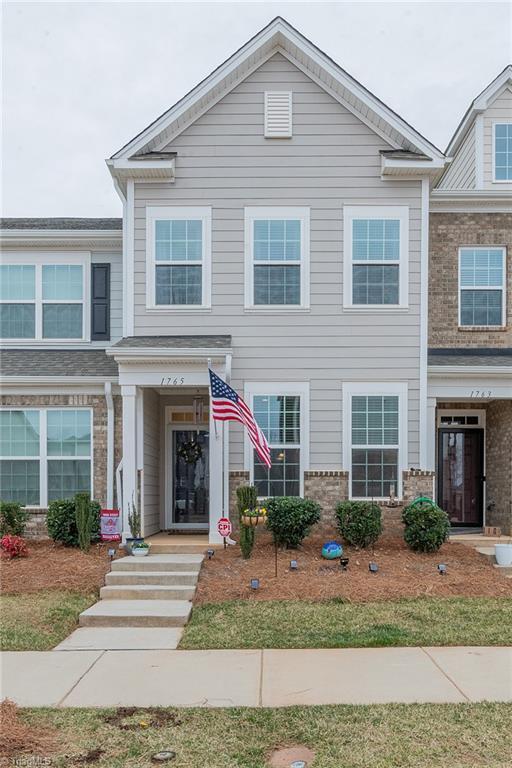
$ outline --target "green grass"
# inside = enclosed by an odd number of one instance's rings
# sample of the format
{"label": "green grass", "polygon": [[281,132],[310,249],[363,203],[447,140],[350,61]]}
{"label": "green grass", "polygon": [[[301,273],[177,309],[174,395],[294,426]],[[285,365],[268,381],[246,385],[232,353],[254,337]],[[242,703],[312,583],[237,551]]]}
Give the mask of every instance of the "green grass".
{"label": "green grass", "polygon": [[338,599],[321,602],[297,601],[267,601],[245,600],[202,605],[194,608],[191,620],[185,630],[179,647],[185,649],[248,648],[322,648],[451,645],[512,645],[512,598],[422,598],[368,603],[345,603]]}
{"label": "green grass", "polygon": [[[55,727],[61,745],[51,764],[55,768],[79,764],[89,749],[100,748],[106,751],[94,765],[98,768],[138,768],[151,765],[150,754],[163,749],[175,750],[177,758],[168,765],[180,768],[268,768],[268,755],[274,748],[285,745],[302,744],[316,751],[315,761],[307,768],[448,768],[510,768],[510,734],[512,730],[512,705],[483,703],[451,705],[401,705],[300,707],[276,709],[191,709],[178,711],[181,724],[123,730],[104,722],[105,710],[23,710],[22,719],[40,728]],[[149,719],[141,709],[127,724]]]}
{"label": "green grass", "polygon": [[2,650],[17,651],[36,651],[49,650],[66,637],[76,628],[79,614],[97,600],[97,593],[86,594],[61,590],[11,595],[1,595],[0,600],[0,646]]}

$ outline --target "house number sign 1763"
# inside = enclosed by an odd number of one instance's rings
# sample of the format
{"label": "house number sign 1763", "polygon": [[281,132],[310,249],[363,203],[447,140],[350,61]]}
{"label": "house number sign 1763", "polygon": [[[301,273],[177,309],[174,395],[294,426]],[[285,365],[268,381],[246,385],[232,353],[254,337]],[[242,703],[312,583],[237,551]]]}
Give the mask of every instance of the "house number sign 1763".
{"label": "house number sign 1763", "polygon": [[470,397],[473,398],[491,398],[493,395],[492,390],[471,390]]}
{"label": "house number sign 1763", "polygon": [[181,386],[185,384],[185,376],[175,376],[173,377],[163,377],[161,381],[161,386]]}

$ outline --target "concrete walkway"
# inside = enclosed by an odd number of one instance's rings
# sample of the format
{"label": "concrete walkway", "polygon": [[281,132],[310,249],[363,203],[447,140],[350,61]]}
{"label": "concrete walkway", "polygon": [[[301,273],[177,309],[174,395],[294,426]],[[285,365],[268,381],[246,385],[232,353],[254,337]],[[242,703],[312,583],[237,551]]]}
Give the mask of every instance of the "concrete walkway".
{"label": "concrete walkway", "polygon": [[512,701],[512,647],[435,647],[423,648],[181,651],[165,650],[6,652],[2,654],[1,698],[7,697],[24,707],[102,707],[123,706],[230,707],[234,706],[275,707],[294,705],[406,703],[453,703],[485,701]]}

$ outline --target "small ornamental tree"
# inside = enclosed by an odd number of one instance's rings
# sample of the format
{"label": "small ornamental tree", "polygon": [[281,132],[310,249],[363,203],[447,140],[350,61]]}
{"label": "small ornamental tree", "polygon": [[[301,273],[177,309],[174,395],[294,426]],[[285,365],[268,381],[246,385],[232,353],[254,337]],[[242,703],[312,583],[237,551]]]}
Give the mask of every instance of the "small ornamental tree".
{"label": "small ornamental tree", "polygon": [[422,552],[436,552],[448,538],[450,527],[449,516],[430,499],[425,497],[420,497],[403,509],[402,518],[404,525],[404,540],[412,550]]}
{"label": "small ornamental tree", "polygon": [[366,501],[343,501],[337,505],[336,510],[337,524],[340,534],[347,543],[358,548],[366,548],[374,545],[382,532],[381,511],[379,505],[374,502]]}

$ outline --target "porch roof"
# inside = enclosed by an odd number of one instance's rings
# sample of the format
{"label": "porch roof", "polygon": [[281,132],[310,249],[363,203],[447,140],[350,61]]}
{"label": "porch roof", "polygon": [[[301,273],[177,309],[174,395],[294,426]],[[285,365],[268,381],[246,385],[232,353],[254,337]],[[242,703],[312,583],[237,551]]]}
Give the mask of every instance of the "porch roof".
{"label": "porch roof", "polygon": [[125,337],[111,347],[112,350],[128,348],[155,349],[200,349],[211,348],[220,349],[228,351],[231,346],[231,335],[163,335],[161,336],[147,336]]}
{"label": "porch roof", "polygon": [[118,378],[118,366],[114,359],[108,357],[103,349],[51,349],[45,348],[35,349],[5,348],[0,350],[1,371],[2,379],[25,377],[41,378],[64,377],[82,377],[104,379]]}
{"label": "porch roof", "polygon": [[467,367],[484,366],[495,367],[510,366],[512,369],[512,348],[504,348],[500,349],[492,348],[475,348],[471,349],[465,348],[430,348],[428,355],[428,366],[462,366]]}

